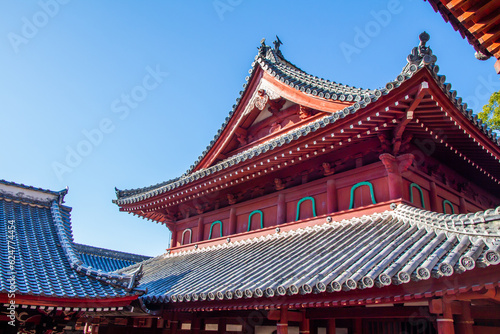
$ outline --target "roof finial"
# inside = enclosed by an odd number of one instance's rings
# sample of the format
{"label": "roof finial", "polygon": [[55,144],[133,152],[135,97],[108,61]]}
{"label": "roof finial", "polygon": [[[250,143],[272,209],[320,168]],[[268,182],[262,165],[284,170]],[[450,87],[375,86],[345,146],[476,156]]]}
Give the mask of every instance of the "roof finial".
{"label": "roof finial", "polygon": [[425,47],[426,42],[428,42],[430,38],[430,35],[425,31],[423,32],[419,35],[420,42],[422,42],[419,44]]}
{"label": "roof finial", "polygon": [[[419,68],[426,65],[432,65],[436,62],[437,58],[436,56],[432,54],[432,51],[430,47],[425,45],[430,40],[430,35],[424,31],[419,36],[420,42],[418,46],[413,48],[411,52],[407,58],[408,63],[403,71],[410,70],[410,68],[414,68],[413,72],[414,71]],[[417,65],[415,66],[412,67],[411,65]]]}
{"label": "roof finial", "polygon": [[277,35],[276,36],[276,40],[273,42],[275,50],[278,51],[279,51],[280,44],[281,45],[283,44]]}
{"label": "roof finial", "polygon": [[267,51],[269,48],[270,47],[265,44],[265,38],[263,38],[260,42],[261,45],[258,47],[259,51],[259,54],[263,56],[265,56],[267,52]]}

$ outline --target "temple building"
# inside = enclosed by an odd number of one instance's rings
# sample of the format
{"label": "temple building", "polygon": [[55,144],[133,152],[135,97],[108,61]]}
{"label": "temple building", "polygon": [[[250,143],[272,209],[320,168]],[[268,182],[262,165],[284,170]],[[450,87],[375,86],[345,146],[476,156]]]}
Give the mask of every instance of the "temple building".
{"label": "temple building", "polygon": [[140,189],[118,190],[115,202],[122,211],[164,224],[173,232],[170,247],[165,254],[114,272],[127,277],[141,271],[136,287],[144,292],[138,297],[143,314],[121,328],[112,325],[121,317],[94,317],[92,322],[101,333],[498,333],[500,329],[500,142],[496,133],[481,123],[439,72],[437,59],[428,45],[429,35],[424,32],[395,79],[379,89],[361,89],[322,79],[304,72],[283,56],[279,38],[271,47],[262,42],[236,104],[207,148],[185,174],[169,181]]}
{"label": "temple building", "polygon": [[138,273],[118,274],[113,271],[144,261],[147,257],[73,243],[70,216],[71,209],[63,204],[67,190],[59,191],[52,191],[1,180],[0,182],[0,333],[82,333],[85,328],[91,330],[90,320],[95,316],[112,313],[133,312],[132,302],[136,301],[141,292],[134,289],[137,283]]}
{"label": "temple building", "polygon": [[173,233],[169,248],[160,256],[150,258],[73,243],[69,207],[63,204],[67,190],[51,191],[0,180],[0,332],[8,332],[13,321],[19,333],[152,334],[214,333],[346,333],[350,334],[383,333],[499,333],[500,325],[500,138],[477,118],[438,71],[437,59],[428,44],[430,36],[424,32],[397,77],[380,89],[355,88],[307,74],[284,57],[278,37],[271,48],[263,39],[236,104],[207,148],[187,172],[175,179],[145,188],[116,191],[119,210],[164,224]]}

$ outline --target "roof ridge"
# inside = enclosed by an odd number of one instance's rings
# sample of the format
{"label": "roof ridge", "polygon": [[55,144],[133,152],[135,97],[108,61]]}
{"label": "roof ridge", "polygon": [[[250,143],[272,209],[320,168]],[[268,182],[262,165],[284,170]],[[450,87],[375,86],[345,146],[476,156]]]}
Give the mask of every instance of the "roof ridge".
{"label": "roof ridge", "polygon": [[[452,214],[438,213],[418,208],[404,204],[399,204],[395,209],[394,214],[404,222],[420,224],[439,230],[460,235],[474,237],[481,237],[500,240],[500,207],[483,211],[479,211],[475,213],[461,214]],[[498,222],[499,224],[488,224],[491,222]]]}
{"label": "roof ridge", "polygon": [[101,270],[97,270],[83,263],[83,262],[77,255],[72,239],[68,236],[68,232],[64,225],[62,216],[59,210],[59,204],[55,201],[53,201],[51,207],[51,213],[59,240],[61,245],[70,265],[70,267],[78,273],[85,275],[102,282],[116,287],[123,288],[129,291],[133,290],[136,284],[136,279],[140,272],[141,267],[135,272],[128,274],[123,274],[109,273]]}
{"label": "roof ridge", "polygon": [[138,254],[114,250],[88,245],[76,243],[73,243],[74,248],[80,253],[88,254],[90,255],[104,257],[115,258],[121,260],[141,262],[145,260],[150,258],[150,256],[146,256]]}
{"label": "roof ridge", "polygon": [[6,200],[7,201],[16,201],[27,204],[27,205],[36,206],[41,206],[46,207],[50,206],[51,202],[51,200],[45,200],[27,197],[27,196],[20,197],[15,194],[8,193],[3,191],[0,188],[0,198],[2,198]]}
{"label": "roof ridge", "polygon": [[[37,192],[45,193],[53,196],[57,196],[59,203],[64,203],[64,197],[68,192],[69,188],[67,186],[65,189],[58,191],[54,191],[47,189],[32,186],[5,180],[0,178],[0,185],[2,185],[24,189]],[[20,192],[16,194],[11,194],[11,197],[16,198],[20,198],[32,199],[31,196],[18,195],[23,193]],[[5,193],[0,187],[0,194]]]}

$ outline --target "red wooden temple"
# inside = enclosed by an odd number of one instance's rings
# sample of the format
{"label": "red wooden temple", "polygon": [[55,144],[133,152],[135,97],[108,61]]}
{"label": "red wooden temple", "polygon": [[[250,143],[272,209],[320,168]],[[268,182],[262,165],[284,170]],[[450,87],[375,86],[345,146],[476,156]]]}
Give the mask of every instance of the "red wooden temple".
{"label": "red wooden temple", "polygon": [[284,58],[278,38],[271,47],[262,42],[240,97],[212,142],[189,170],[178,178],[146,188],[117,191],[116,203],[122,211],[165,224],[172,232],[171,246],[165,254],[152,259],[73,243],[69,208],[63,204],[66,191],[55,192],[0,180],[0,331],[6,332],[14,327],[20,333],[260,333],[498,333],[500,329],[500,141],[496,134],[482,124],[441,75],[428,43],[429,35],[422,32],[419,45],[412,50],[402,71],[381,89],[359,89],[309,75]]}
{"label": "red wooden temple", "polygon": [[[480,122],[441,74],[428,44],[429,34],[420,34],[420,44],[412,50],[402,71],[381,89],[363,89],[347,86],[307,74],[283,57],[278,38],[270,48],[263,41],[236,104],[212,142],[189,170],[176,179],[141,189],[118,190],[115,202],[122,211],[165,224],[172,232],[171,244],[166,254],[143,262],[139,288],[146,292],[137,299],[144,316],[136,316],[121,327],[113,326],[121,315],[93,318],[94,332],[105,333],[498,333],[500,329],[500,149],[497,135]],[[137,264],[117,272],[125,274],[135,272]]]}

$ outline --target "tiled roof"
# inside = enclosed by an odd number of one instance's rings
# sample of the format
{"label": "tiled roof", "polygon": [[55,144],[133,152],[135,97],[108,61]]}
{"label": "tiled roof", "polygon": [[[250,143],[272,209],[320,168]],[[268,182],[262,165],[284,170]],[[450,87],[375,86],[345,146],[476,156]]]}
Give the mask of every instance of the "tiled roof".
{"label": "tiled roof", "polygon": [[143,261],[149,259],[150,257],[106,249],[74,243],[74,249],[78,252],[81,259],[85,264],[94,268],[109,272],[118,270]]}
{"label": "tiled roof", "polygon": [[[77,298],[109,298],[129,296],[137,293],[132,291],[137,274],[127,275],[106,272],[99,269],[94,269],[82,262],[73,244],[70,216],[71,209],[61,204],[62,198],[53,198],[35,197],[41,192],[56,195],[62,193],[42,190],[9,182],[9,188],[0,189],[0,293],[12,292],[11,277],[15,275],[15,292],[19,294],[54,297]],[[29,190],[29,195],[23,193],[20,189]],[[0,183],[5,184],[6,180]]]}
{"label": "tiled roof", "polygon": [[[488,136],[496,145],[500,147],[500,137],[483,123],[462,100],[446,81],[446,76],[438,75],[439,66],[435,65],[437,58],[426,44],[430,36],[424,32],[419,36],[421,40],[420,45],[414,48],[407,58],[407,63],[395,80],[389,82],[382,88],[373,90],[357,89],[314,77],[304,72],[277,55],[275,50],[265,46],[265,58],[260,52],[256,59],[249,73],[255,73],[255,69],[259,66],[282,82],[305,93],[320,96],[322,92],[324,98],[346,101],[353,101],[353,104],[329,115],[311,122],[228,158],[210,167],[193,172],[194,167],[201,161],[215,143],[233,115],[238,105],[234,105],[233,109],[212,141],[196,162],[186,173],[179,177],[171,180],[147,187],[127,190],[119,190],[115,188],[117,197],[114,202],[119,205],[136,203],[169,191],[204,177],[252,158],[266,152],[280,147],[327,126],[349,115],[361,110],[398,87],[412,77],[423,68],[427,68],[433,76],[440,87],[450,100],[463,115],[482,132]],[[248,83],[250,78],[246,77]],[[238,97],[237,102],[241,102]],[[244,91],[239,94],[243,95]]]}
{"label": "tiled roof", "polygon": [[[272,233],[265,236],[159,256],[142,263],[144,275],[140,280],[140,288],[149,290],[142,298],[147,302],[178,302],[267,297],[278,295],[310,294],[328,291],[332,293],[343,290],[367,289],[385,286],[460,274],[477,266],[497,265],[500,261],[500,208],[472,214],[449,215],[434,213],[401,204],[392,211],[331,223],[328,216],[325,223],[296,230]],[[132,271],[134,266],[123,271]]]}
{"label": "tiled roof", "polygon": [[278,55],[275,49],[268,49],[265,56],[259,54],[256,59],[254,66],[260,65],[265,71],[275,77],[280,81],[302,92],[323,98],[328,100],[351,101],[359,101],[366,96],[373,94],[373,90],[364,89],[353,87],[316,77],[301,70],[284,59],[280,51]]}
{"label": "tiled roof", "polygon": [[[46,189],[31,186],[17,183],[1,179],[0,182],[0,193],[13,193],[14,190],[16,190],[16,194],[23,197],[25,201],[36,200],[42,198],[42,200],[58,197],[61,204],[64,202],[64,196],[68,193],[68,188],[60,191],[54,191]],[[26,191],[30,194],[24,194],[23,191]],[[37,194],[39,196],[33,196],[33,194]]]}
{"label": "tiled roof", "polygon": [[[352,101],[360,101],[364,98],[367,99],[370,95],[379,94],[379,92],[366,89],[357,88],[316,77],[305,72],[294,65],[284,58],[281,52],[262,44],[257,55],[249,71],[250,75],[245,78],[246,82],[243,86],[244,90],[240,91],[239,95],[243,96],[253,74],[260,67],[270,74],[291,87],[303,92],[310,94],[329,100]],[[237,98],[235,104],[219,130],[202,154],[183,176],[169,180],[159,184],[148,187],[126,190],[119,190],[115,188],[118,199],[149,190],[155,189],[160,186],[173,183],[181,179],[190,174],[195,167],[205,156],[220,136],[239,105],[241,98]]]}

